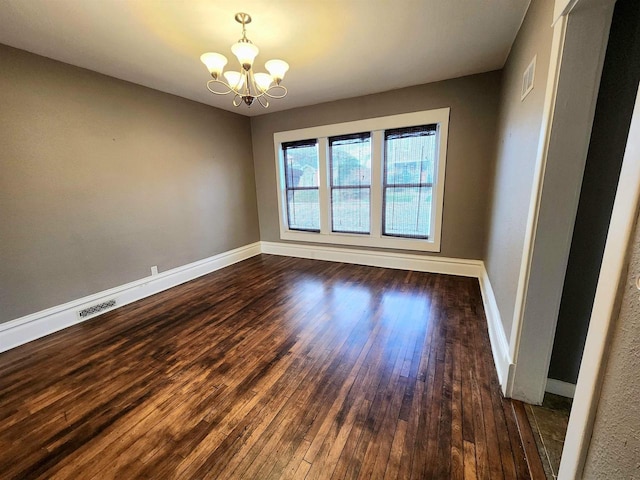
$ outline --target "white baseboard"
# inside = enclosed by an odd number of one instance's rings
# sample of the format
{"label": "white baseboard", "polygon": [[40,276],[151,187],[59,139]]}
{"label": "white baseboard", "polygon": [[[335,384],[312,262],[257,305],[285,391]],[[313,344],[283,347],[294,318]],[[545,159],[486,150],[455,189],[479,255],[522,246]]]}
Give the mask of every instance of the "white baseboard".
{"label": "white baseboard", "polygon": [[545,391],[553,394],[569,398],[574,398],[576,385],[571,383],[549,378],[547,380]]}
{"label": "white baseboard", "polygon": [[78,311],[109,299],[115,298],[117,303],[115,307],[103,312],[129,304],[238,262],[252,257],[261,253],[260,242],[255,243],[241,247],[198,261],[123,285],[88,296],[7,322],[0,324],[0,353],[63,329],[86,320],[78,317]]}
{"label": "white baseboard", "polygon": [[482,272],[479,279],[485,313],[487,320],[490,340],[494,361],[502,391],[506,395],[507,388],[509,379],[513,376],[511,370],[515,367],[509,353],[509,346],[493,290],[486,270],[483,265]]}
{"label": "white baseboard", "polygon": [[262,253],[269,254],[338,262],[387,268],[419,271],[479,278],[484,268],[482,261],[432,256],[426,255],[346,248],[342,247],[307,245],[289,243],[269,242],[261,241]]}

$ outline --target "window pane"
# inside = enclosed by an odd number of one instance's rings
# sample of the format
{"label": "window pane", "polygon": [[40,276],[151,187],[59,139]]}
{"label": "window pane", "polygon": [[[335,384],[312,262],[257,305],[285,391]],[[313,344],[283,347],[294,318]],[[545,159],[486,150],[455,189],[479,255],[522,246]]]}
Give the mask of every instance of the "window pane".
{"label": "window pane", "polygon": [[436,159],[436,152],[437,132],[432,124],[427,126],[385,131],[385,181],[386,185],[403,184],[431,184],[434,180],[434,167]]}
{"label": "window pane", "polygon": [[304,187],[318,187],[318,155],[317,140],[310,141],[283,143],[283,149],[285,162],[285,179],[287,188]]}
{"label": "window pane", "polygon": [[364,188],[344,188],[332,190],[332,230],[335,232],[352,233],[369,233],[370,227],[370,188],[366,187]]}
{"label": "window pane", "polygon": [[428,238],[430,231],[432,196],[432,187],[386,187],[384,202],[385,206],[383,232],[385,235],[421,238]]}
{"label": "window pane", "polygon": [[330,150],[332,186],[370,186],[371,180],[371,144],[370,133],[329,138]]}
{"label": "window pane", "polygon": [[289,229],[300,230],[309,230],[320,231],[320,217],[319,194],[317,189],[308,189],[304,190],[287,190],[287,204]]}

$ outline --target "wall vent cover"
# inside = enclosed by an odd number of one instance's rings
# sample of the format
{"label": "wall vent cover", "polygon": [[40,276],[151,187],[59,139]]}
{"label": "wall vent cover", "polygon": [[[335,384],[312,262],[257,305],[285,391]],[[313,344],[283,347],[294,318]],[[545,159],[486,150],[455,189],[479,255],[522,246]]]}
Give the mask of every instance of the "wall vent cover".
{"label": "wall vent cover", "polygon": [[532,90],[534,85],[535,69],[537,55],[536,54],[526,69],[523,75],[522,89],[521,94],[521,100],[524,100],[528,93]]}
{"label": "wall vent cover", "polygon": [[97,315],[105,310],[110,309],[116,306],[116,299],[111,299],[100,303],[83,309],[77,312],[79,318],[84,319]]}

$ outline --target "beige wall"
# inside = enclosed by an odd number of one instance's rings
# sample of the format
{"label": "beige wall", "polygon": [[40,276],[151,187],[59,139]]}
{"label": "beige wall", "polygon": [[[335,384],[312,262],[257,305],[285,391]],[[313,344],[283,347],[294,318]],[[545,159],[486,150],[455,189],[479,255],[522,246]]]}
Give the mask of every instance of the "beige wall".
{"label": "beige wall", "polygon": [[495,151],[495,130],[500,82],[499,71],[476,75],[377,94],[337,101],[254,117],[251,121],[261,239],[265,241],[280,241],[273,134],[277,132],[322,125],[445,107],[451,107],[444,198],[444,212],[441,255],[460,258],[482,259],[485,248],[488,202]]}
{"label": "beige wall", "polygon": [[584,479],[631,479],[640,477],[640,401],[640,384],[639,380],[640,364],[640,295],[634,283],[640,271],[640,224],[638,222],[632,246],[632,254],[628,274],[622,284],[623,293],[620,313],[612,328],[611,341],[601,394],[584,471]]}
{"label": "beige wall", "polygon": [[[515,304],[516,293],[523,251],[525,233],[541,126],[552,37],[551,25],[554,5],[552,0],[533,0],[512,48],[503,72],[499,119],[496,166],[486,255],[483,255],[494,292],[507,338],[510,336]],[[521,102],[522,73],[537,54],[534,90]]]}
{"label": "beige wall", "polygon": [[0,45],[0,247],[0,323],[150,275],[152,264],[163,271],[259,240],[249,118],[237,115]]}

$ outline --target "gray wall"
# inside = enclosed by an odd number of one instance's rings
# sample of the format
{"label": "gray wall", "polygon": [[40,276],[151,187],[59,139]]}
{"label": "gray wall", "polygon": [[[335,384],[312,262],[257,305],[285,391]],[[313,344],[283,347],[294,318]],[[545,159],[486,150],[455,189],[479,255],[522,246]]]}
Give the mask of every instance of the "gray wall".
{"label": "gray wall", "polygon": [[564,284],[548,378],[576,383],[585,342],[612,210],[640,77],[640,3],[635,0],[617,0],[615,8],[599,92],[590,145],[585,168],[577,215]]}
{"label": "gray wall", "polygon": [[250,122],[248,118],[0,45],[0,173],[0,323],[150,275],[150,266],[158,265],[160,272],[259,240],[252,156]]}
{"label": "gray wall", "polygon": [[584,479],[640,479],[640,391],[640,354],[638,346],[640,342],[640,308],[639,293],[635,285],[635,281],[640,272],[640,224],[637,224],[632,249],[632,256],[626,281],[622,284],[623,293],[620,313],[614,325],[601,394],[584,471]]}
{"label": "gray wall", "polygon": [[482,259],[485,248],[488,202],[495,151],[495,130],[500,82],[499,71],[456,79],[327,103],[259,116],[251,119],[254,159],[261,239],[265,241],[280,241],[279,234],[275,161],[273,134],[277,132],[322,125],[445,107],[451,107],[445,184],[441,256]]}
{"label": "gray wall", "polygon": [[[517,287],[524,244],[524,240],[541,126],[552,37],[551,26],[554,2],[550,0],[533,0],[510,53],[503,72],[498,131],[497,153],[487,248],[484,258],[507,338],[511,333]],[[522,75],[535,55],[537,55],[534,87],[525,100],[521,101]]]}

